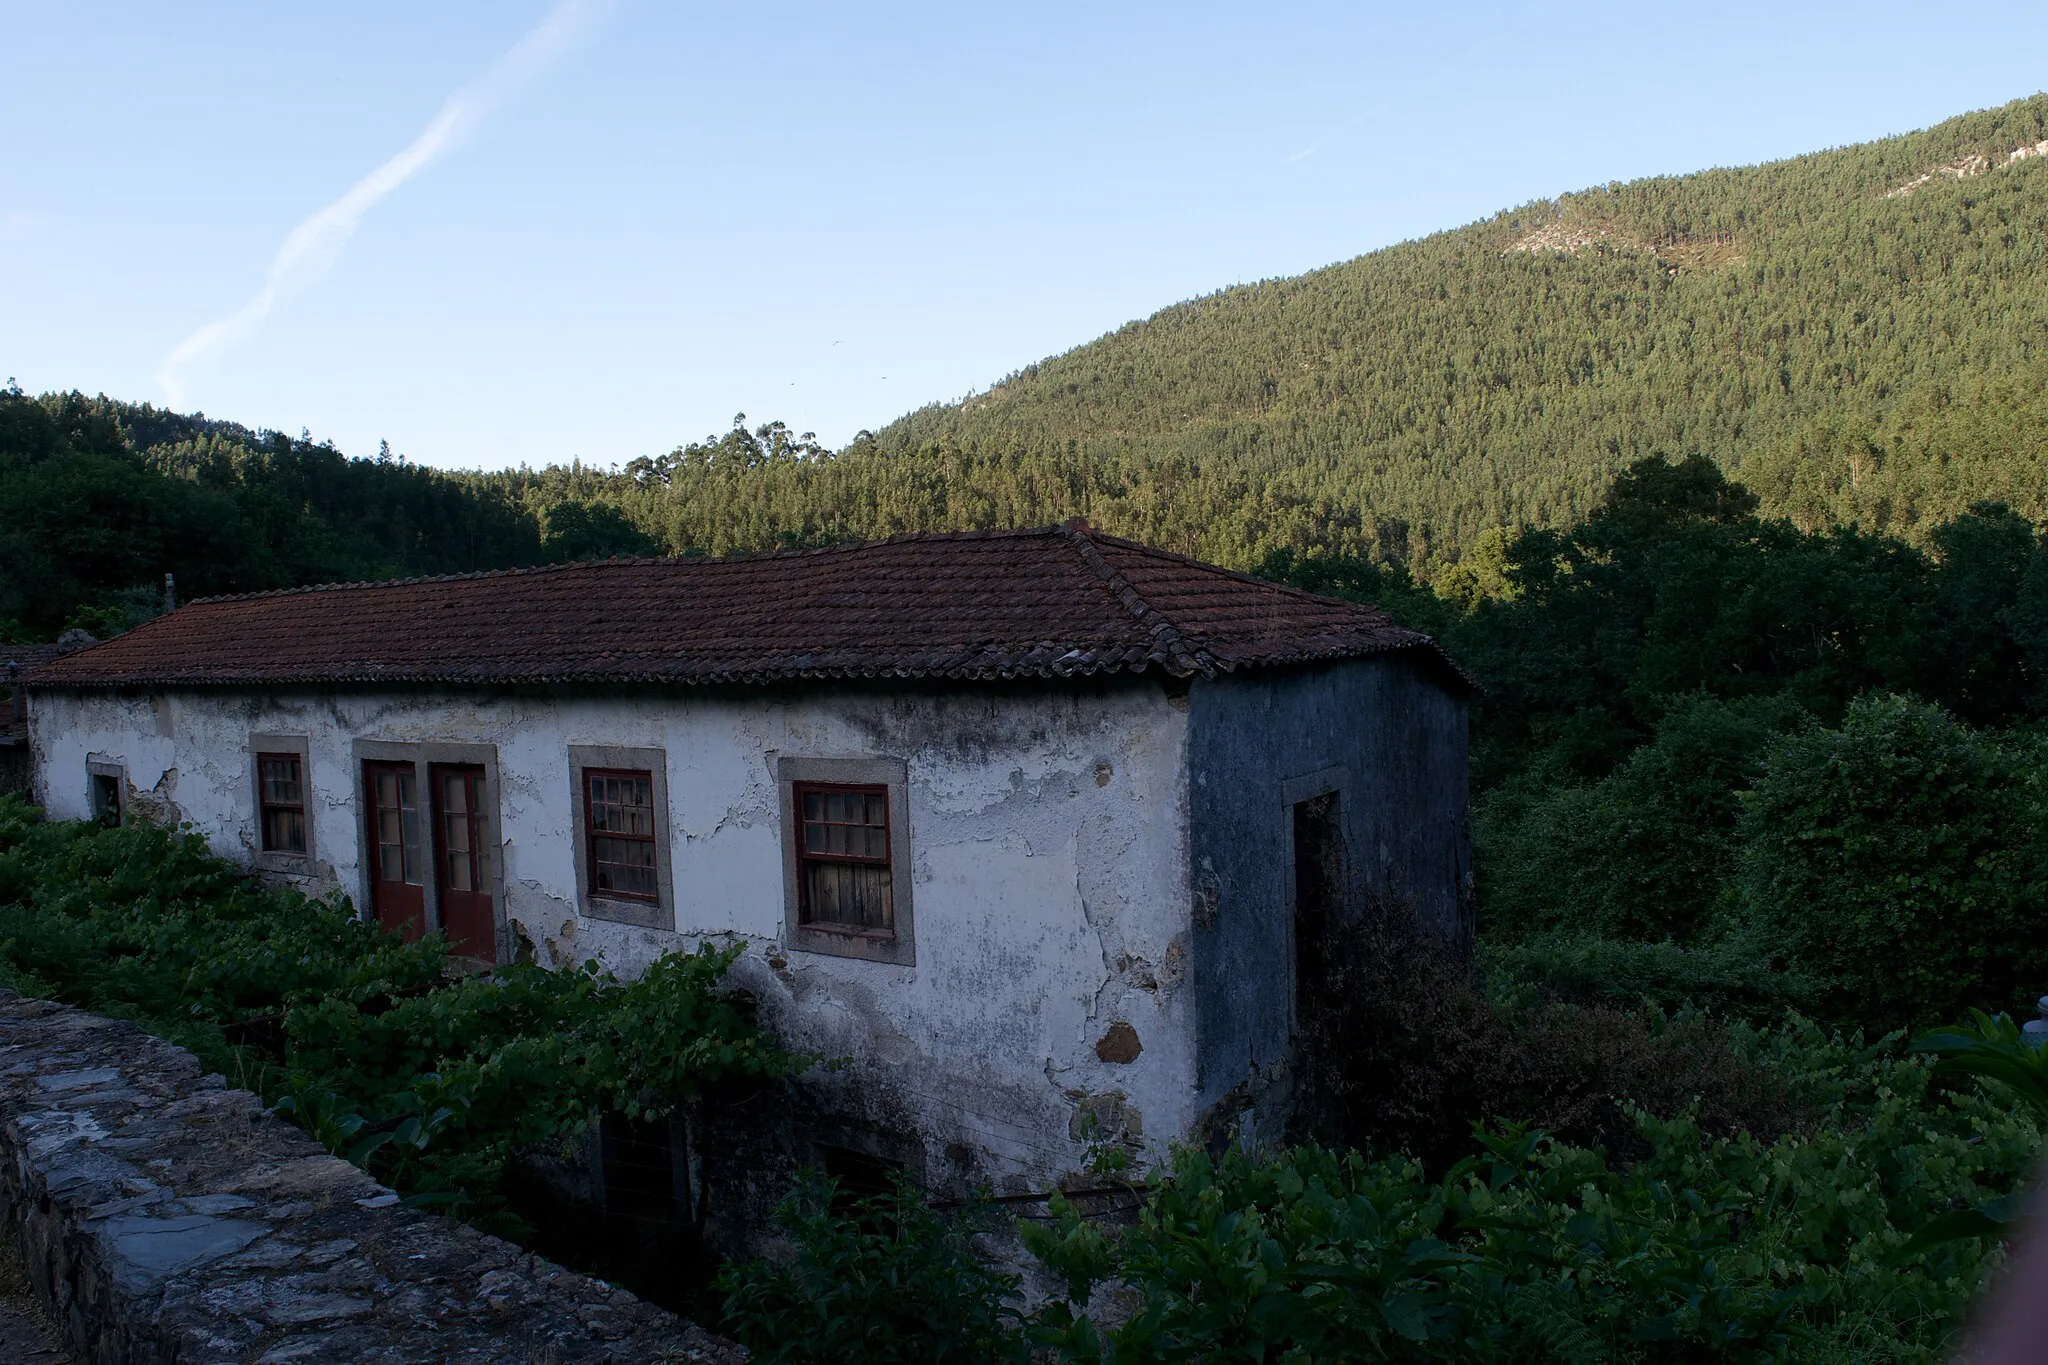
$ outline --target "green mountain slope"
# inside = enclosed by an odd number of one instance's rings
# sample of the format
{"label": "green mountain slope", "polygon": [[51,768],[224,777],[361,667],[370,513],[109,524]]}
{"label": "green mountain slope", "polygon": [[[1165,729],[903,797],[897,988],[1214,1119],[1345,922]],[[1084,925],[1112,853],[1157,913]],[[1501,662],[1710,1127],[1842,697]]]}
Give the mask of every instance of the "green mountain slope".
{"label": "green mountain slope", "polygon": [[[1173,307],[1015,375],[959,404],[913,412],[877,435],[875,450],[947,479],[941,522],[960,525],[988,512],[1030,520],[1083,509],[1101,524],[1230,561],[1249,562],[1265,547],[1322,545],[1441,562],[1489,525],[1570,522],[1593,507],[1616,469],[1651,451],[1703,452],[1757,487],[1768,511],[1909,533],[1984,496],[2003,497],[2039,517],[2048,476],[2040,432],[2048,286],[2048,97],[2036,97],[1908,135],[1768,165],[1613,185],[1540,204],[1294,278],[1235,288]],[[881,491],[902,480],[873,470],[864,482]]]}

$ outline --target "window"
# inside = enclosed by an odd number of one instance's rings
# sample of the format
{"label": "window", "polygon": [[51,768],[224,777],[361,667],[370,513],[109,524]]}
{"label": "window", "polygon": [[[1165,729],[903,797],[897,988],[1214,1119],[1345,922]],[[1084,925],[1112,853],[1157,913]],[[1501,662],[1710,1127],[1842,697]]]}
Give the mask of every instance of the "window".
{"label": "window", "polygon": [[653,800],[653,779],[650,771],[585,769],[585,815],[590,893],[652,902],[657,901],[657,842]]}
{"label": "window", "polygon": [[252,733],[248,740],[254,796],[253,862],[258,869],[294,878],[310,872],[316,832],[313,827],[312,772],[308,736],[279,733]]}
{"label": "window", "polygon": [[261,845],[264,852],[304,855],[307,850],[302,758],[297,753],[259,753],[257,757],[259,793]]}
{"label": "window", "polygon": [[776,759],[783,828],[786,943],[796,950],[910,966],[915,964],[911,895],[912,854],[906,765],[900,760],[877,758],[816,758],[783,756]]}
{"label": "window", "polygon": [[810,927],[893,934],[893,916],[887,786],[796,784],[795,795],[800,814],[798,897],[800,922]]}
{"label": "window", "polygon": [[571,745],[569,751],[576,837],[574,841],[579,912],[586,917],[670,931],[675,925],[668,831],[667,757],[663,749]]}

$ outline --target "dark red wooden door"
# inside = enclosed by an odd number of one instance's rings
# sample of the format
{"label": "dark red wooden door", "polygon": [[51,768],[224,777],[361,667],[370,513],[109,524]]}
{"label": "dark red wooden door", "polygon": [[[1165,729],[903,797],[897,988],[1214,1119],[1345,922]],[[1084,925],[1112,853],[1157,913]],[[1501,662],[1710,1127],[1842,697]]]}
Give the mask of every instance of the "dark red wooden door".
{"label": "dark red wooden door", "polygon": [[433,791],[436,867],[441,925],[456,955],[486,962],[496,961],[496,937],[493,905],[485,875],[485,839],[489,824],[483,813],[484,769],[466,765],[435,765],[430,769]]}
{"label": "dark red wooden door", "polygon": [[370,798],[366,847],[371,863],[371,895],[373,915],[381,926],[399,931],[407,941],[417,940],[426,930],[424,884],[420,855],[419,818],[414,765],[408,763],[365,762],[364,784]]}

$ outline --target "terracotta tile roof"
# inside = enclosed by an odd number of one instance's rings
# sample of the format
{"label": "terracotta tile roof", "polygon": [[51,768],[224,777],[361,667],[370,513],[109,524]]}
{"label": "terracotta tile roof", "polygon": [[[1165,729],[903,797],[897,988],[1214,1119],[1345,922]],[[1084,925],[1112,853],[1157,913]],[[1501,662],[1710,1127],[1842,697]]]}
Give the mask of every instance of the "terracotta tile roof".
{"label": "terracotta tile roof", "polygon": [[283,683],[357,684],[606,682],[741,683],[860,677],[981,680],[1068,677],[1155,669],[1178,678],[1410,649],[1460,690],[1468,684],[1429,637],[1398,627],[1378,609],[1317,596],[1098,533],[1078,522],[1039,530],[921,535],[816,550],[730,557],[616,560],[374,584],[341,585],[195,601],[117,638],[50,663],[32,673],[32,687],[219,686]]}

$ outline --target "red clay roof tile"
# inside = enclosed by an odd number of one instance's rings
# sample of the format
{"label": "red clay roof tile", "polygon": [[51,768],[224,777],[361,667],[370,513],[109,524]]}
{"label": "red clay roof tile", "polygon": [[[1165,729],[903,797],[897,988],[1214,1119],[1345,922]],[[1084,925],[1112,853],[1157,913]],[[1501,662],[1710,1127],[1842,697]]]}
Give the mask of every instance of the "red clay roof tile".
{"label": "red clay roof tile", "polygon": [[1178,677],[1414,649],[1455,688],[1467,683],[1429,637],[1398,627],[1379,609],[1320,597],[1098,533],[1077,522],[1038,530],[917,535],[816,550],[732,557],[618,560],[395,582],[341,585],[194,601],[127,634],[35,669],[31,687],[216,686],[286,683],[334,684],[612,682],[757,683],[810,678],[887,677],[975,680],[1078,676],[1153,669]]}

